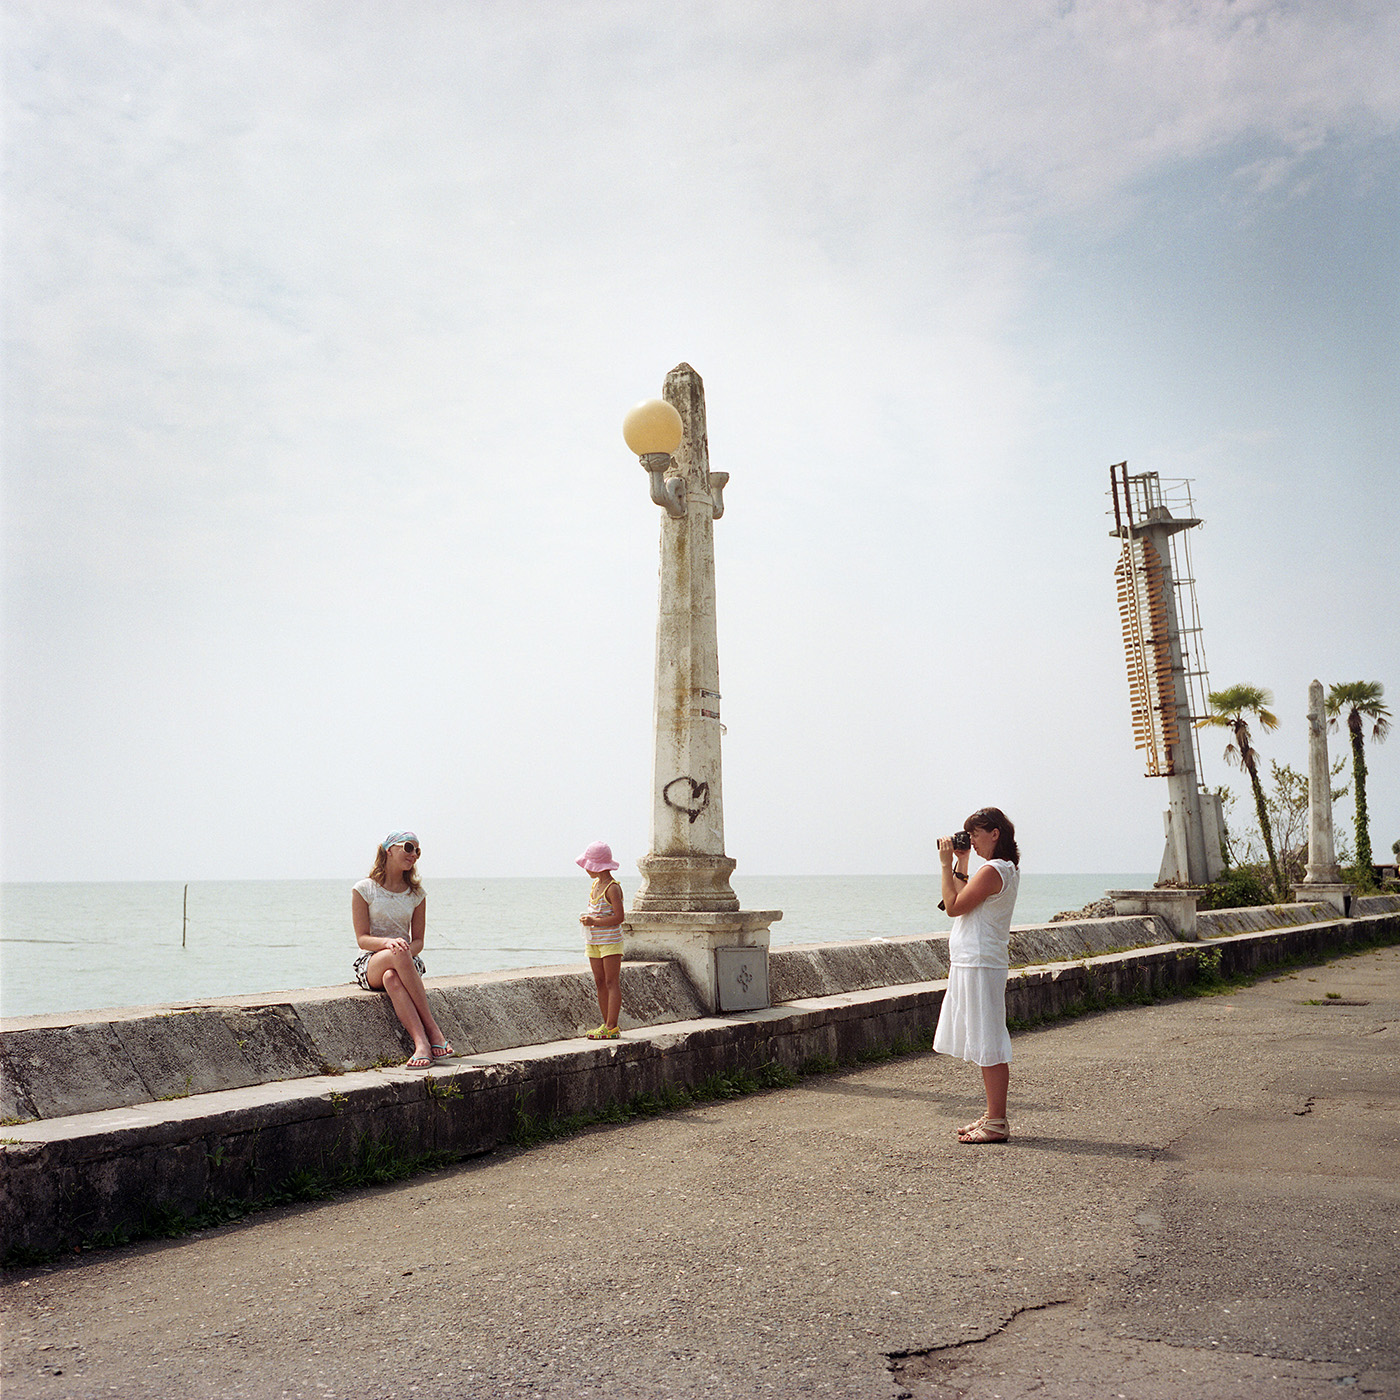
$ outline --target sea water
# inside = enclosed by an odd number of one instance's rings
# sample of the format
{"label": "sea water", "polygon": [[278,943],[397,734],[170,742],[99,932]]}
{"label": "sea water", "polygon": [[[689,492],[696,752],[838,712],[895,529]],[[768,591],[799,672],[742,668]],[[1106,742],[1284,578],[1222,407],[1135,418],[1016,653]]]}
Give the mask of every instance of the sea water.
{"label": "sea water", "polygon": [[[11,883],[0,886],[0,1014],[6,1018],[291,990],[349,982],[356,948],[350,925],[349,879],[330,881],[73,883]],[[580,877],[426,879],[428,918],[424,959],[431,977],[583,962],[579,915],[586,901],[587,883]],[[950,923],[940,911],[937,874],[904,876],[735,877],[732,883],[744,909],[783,910],[783,920],[772,927],[773,946],[945,931]],[[1057,911],[1078,909],[1111,888],[1150,888],[1153,876],[1138,874],[1049,875],[1025,873],[1014,918],[1017,924],[1045,923]],[[628,905],[639,881],[624,875],[620,878]]]}

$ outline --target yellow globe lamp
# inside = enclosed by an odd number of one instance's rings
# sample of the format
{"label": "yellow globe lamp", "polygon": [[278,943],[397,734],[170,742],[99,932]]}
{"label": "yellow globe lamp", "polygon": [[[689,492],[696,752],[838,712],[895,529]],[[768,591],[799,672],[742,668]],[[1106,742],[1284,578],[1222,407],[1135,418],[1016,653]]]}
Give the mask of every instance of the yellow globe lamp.
{"label": "yellow globe lamp", "polygon": [[626,415],[623,422],[623,437],[629,449],[639,457],[655,454],[672,455],[680,445],[683,435],[683,424],[680,414],[671,404],[661,399],[652,399],[638,403]]}

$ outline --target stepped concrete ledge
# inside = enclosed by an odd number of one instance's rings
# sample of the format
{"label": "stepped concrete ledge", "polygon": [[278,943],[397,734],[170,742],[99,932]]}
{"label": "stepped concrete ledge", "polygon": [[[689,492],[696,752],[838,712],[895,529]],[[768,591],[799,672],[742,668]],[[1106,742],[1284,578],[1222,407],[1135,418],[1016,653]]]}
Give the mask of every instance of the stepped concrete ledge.
{"label": "stepped concrete ledge", "polygon": [[[45,1044],[24,1037],[58,1031],[107,1032],[109,1045],[143,1084],[156,1064],[176,1087],[170,1096],[8,1123],[0,1150],[0,1253],[8,1260],[139,1230],[161,1212],[193,1213],[214,1201],[264,1198],[300,1172],[331,1175],[371,1151],[484,1153],[511,1141],[524,1117],[548,1120],[773,1062],[795,1069],[815,1059],[846,1060],[922,1035],[935,1023],[947,983],[940,976],[792,998],[761,1011],[709,1017],[693,1012],[693,992],[672,964],[625,966],[632,1011],[650,994],[655,1020],[605,1044],[581,1039],[576,1023],[544,1042],[490,1045],[545,1026],[541,1003],[575,1023],[593,990],[589,973],[569,968],[433,981],[432,995],[454,1009],[453,1042],[468,1052],[428,1071],[365,1067],[377,1047],[402,1060],[393,1022],[369,1050],[352,1039],[383,999],[333,988],[278,999],[236,998],[153,1014],[148,1010],[4,1023],[5,1056],[10,1063]],[[1219,933],[1210,944],[1166,942],[1114,952],[1083,953],[1012,971],[1008,984],[1008,1016],[1030,1022],[1109,999],[1168,994],[1200,978],[1204,953],[1218,950],[1220,973],[1251,972],[1289,961],[1318,961],[1354,947],[1400,942],[1400,898],[1354,902],[1352,918],[1308,920],[1302,906],[1285,906],[1282,927]],[[792,952],[789,985],[805,976],[871,976],[851,949],[864,946],[887,975],[896,960],[935,958],[940,938],[774,949],[775,962]],[[271,1051],[296,1045],[311,1070],[291,1078],[274,1058],[277,1079],[247,1081]],[[1096,920],[1093,937],[1115,948],[1134,919]],[[227,1072],[195,1061],[234,1053],[237,1082],[195,1089]],[[29,1077],[6,1092],[32,1105],[31,1092],[50,1105],[58,1100]],[[154,1046],[139,1074],[127,1046]],[[470,1005],[480,1016],[470,1037],[458,1017]],[[104,1081],[108,1097],[125,1081],[113,1070]],[[495,999],[498,1014],[488,1025],[483,1006]],[[1056,925],[1018,932],[1049,938]],[[259,1026],[239,1047],[238,1026]],[[515,1023],[498,1008],[515,1005]]]}
{"label": "stepped concrete ledge", "polygon": [[[0,1021],[0,1120],[49,1119],[315,1076],[364,1070],[404,1061],[412,1047],[385,998],[348,985]],[[457,1052],[471,1055],[576,1038],[598,1023],[595,987],[586,964],[427,979],[434,1013]],[[770,952],[770,990],[773,1003],[946,978],[948,967],[947,934],[907,936],[781,947]],[[1030,965],[1176,941],[1165,921],[1148,916],[1016,927],[1012,932],[1012,964]],[[623,970],[623,1030],[703,1017],[704,1006],[678,962],[627,962]],[[1233,932],[1285,923],[1290,905],[1264,914]],[[1299,906],[1298,922],[1325,917]]]}
{"label": "stepped concrete ledge", "polygon": [[[385,996],[348,985],[0,1021],[0,1119],[51,1118],[402,1063],[413,1048]],[[598,1025],[599,1014],[592,974],[586,964],[426,979],[434,1015],[458,1054],[478,1054],[574,1038]],[[676,963],[642,962],[623,966],[624,1028],[686,1020],[704,1014],[692,987]]]}
{"label": "stepped concrete ledge", "polygon": [[[352,985],[0,1020],[0,1117],[5,1123],[68,1116],[290,1080],[370,1069],[404,1061],[412,1046],[383,996]],[[593,1027],[598,1015],[593,981],[585,964],[428,979],[434,1013],[459,1054],[472,1055],[570,1039]],[[943,979],[949,968],[946,933],[784,946],[770,952],[770,986],[773,1003]],[[1039,965],[1178,941],[1166,921],[1158,916],[1126,916],[1015,927],[1010,938],[1012,967]],[[623,970],[624,1031],[703,1017],[704,1008],[678,963],[627,962]],[[1196,931],[1204,938],[1335,920],[1332,907],[1322,903],[1278,905],[1198,914]],[[1400,895],[1356,900],[1356,914],[1400,912]]]}

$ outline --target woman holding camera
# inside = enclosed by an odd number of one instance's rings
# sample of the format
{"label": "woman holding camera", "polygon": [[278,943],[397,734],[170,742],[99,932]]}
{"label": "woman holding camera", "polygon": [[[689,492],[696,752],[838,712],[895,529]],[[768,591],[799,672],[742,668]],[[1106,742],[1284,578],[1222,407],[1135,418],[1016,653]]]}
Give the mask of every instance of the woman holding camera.
{"label": "woman holding camera", "polygon": [[[972,814],[956,836],[938,838],[944,909],[954,920],[949,943],[949,979],[934,1039],[933,1050],[973,1062],[981,1067],[986,1097],[986,1114],[958,1130],[958,1141],[969,1145],[1008,1142],[1007,1097],[1012,1054],[1005,1013],[1005,989],[1009,963],[1009,932],[1019,881],[1019,854],[1012,823],[998,808],[986,807]],[[968,878],[969,847],[985,863]]]}

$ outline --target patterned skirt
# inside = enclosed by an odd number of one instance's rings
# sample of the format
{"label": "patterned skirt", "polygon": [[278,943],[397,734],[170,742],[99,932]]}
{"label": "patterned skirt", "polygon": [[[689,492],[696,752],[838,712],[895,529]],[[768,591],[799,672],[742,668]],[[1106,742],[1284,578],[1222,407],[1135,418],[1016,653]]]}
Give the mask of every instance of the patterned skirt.
{"label": "patterned skirt", "polygon": [[[367,976],[367,964],[373,954],[369,952],[364,952],[353,962],[353,968],[355,979],[361,988],[368,991],[383,991],[382,986],[376,989],[370,985]],[[426,975],[426,968],[421,958],[415,954],[414,963],[420,975]]]}

